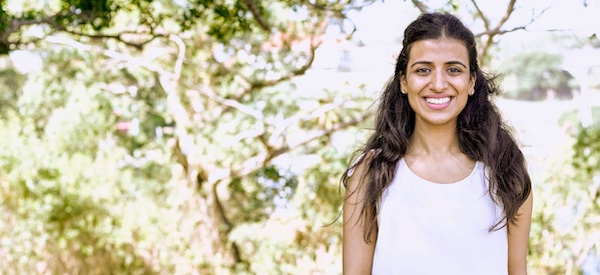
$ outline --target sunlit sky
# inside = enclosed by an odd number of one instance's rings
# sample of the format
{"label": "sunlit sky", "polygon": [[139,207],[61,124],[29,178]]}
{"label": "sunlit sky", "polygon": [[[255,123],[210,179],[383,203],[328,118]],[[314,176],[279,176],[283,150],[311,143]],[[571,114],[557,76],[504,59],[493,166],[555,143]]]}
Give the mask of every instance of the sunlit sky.
{"label": "sunlit sky", "polygon": [[[549,30],[562,30],[571,32],[581,35],[590,35],[600,30],[600,0],[547,0],[545,1],[517,1],[514,13],[506,25],[506,29],[527,24],[531,21],[532,15],[537,16],[544,13],[527,27],[527,31],[520,31],[510,35],[510,37],[519,39],[512,39],[511,43],[526,44],[535,37],[535,33],[545,32]],[[410,1],[386,1],[376,3],[359,12],[352,13],[351,18],[359,28],[357,35],[362,39],[375,43],[387,43],[401,36],[403,30],[408,23],[416,18],[418,11]],[[505,13],[508,0],[500,1],[476,1],[485,14],[489,16],[495,24]],[[459,15],[474,32],[482,31],[481,21],[472,21],[469,14],[472,7],[469,1],[462,1],[461,8]],[[430,8],[435,9],[442,7],[446,0],[426,1]],[[587,7],[583,5],[587,2]]]}
{"label": "sunlit sky", "polygon": [[[514,12],[502,29],[506,30],[521,26],[527,26],[526,30],[521,30],[498,36],[498,44],[492,55],[496,60],[504,60],[520,52],[535,50],[560,54],[565,57],[563,67],[570,72],[572,68],[600,68],[600,51],[591,49],[575,49],[566,48],[560,43],[548,43],[550,35],[568,35],[583,38],[589,37],[594,34],[600,35],[600,0],[562,0],[528,1],[521,0],[516,3]],[[359,11],[352,12],[348,15],[358,28],[355,37],[367,46],[360,54],[369,58],[356,61],[365,63],[358,66],[373,72],[392,72],[394,58],[400,49],[400,41],[404,28],[418,16],[419,12],[409,0],[401,1],[380,1]],[[506,11],[509,0],[491,1],[486,1],[478,0],[478,5],[494,27]],[[471,1],[461,1],[460,8],[457,14],[474,33],[482,32],[484,28],[481,20],[472,18],[474,8]],[[425,2],[433,11],[441,8],[448,0],[430,0]],[[503,73],[496,65],[493,69]]]}

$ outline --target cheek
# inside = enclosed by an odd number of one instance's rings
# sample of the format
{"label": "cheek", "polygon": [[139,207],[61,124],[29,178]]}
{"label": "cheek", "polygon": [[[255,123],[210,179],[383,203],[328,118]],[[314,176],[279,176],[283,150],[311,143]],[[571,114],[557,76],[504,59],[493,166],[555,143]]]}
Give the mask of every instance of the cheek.
{"label": "cheek", "polygon": [[413,92],[414,93],[409,93],[407,99],[408,97],[408,103],[412,110],[418,109],[419,103],[419,102],[421,99],[419,95]]}
{"label": "cheek", "polygon": [[415,92],[415,91],[419,91],[423,89],[429,82],[427,79],[415,77],[409,77],[403,84],[402,88]]}
{"label": "cheek", "polygon": [[459,92],[469,92],[473,87],[472,83],[469,78],[459,78],[461,79],[456,79],[456,81],[453,81],[452,84]]}

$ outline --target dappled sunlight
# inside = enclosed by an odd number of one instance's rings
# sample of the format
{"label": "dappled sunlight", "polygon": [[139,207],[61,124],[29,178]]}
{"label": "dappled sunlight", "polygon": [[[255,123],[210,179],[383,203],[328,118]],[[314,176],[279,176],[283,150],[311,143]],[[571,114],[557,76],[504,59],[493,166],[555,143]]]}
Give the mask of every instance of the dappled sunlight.
{"label": "dappled sunlight", "polygon": [[[513,10],[507,9],[507,1],[318,1],[237,1],[65,1],[11,1],[0,3],[0,91],[0,274],[342,274],[342,233],[341,209],[345,190],[339,181],[353,155],[371,133],[374,114],[382,89],[392,75],[405,26],[424,9],[443,10],[461,15],[477,35],[483,68],[503,75],[503,95],[495,101],[519,141],[532,176],[535,199],[529,259],[531,274],[600,274],[600,232],[599,200],[600,178],[600,53],[598,2],[560,0],[548,3],[517,0]],[[578,20],[556,20],[557,13]]]}

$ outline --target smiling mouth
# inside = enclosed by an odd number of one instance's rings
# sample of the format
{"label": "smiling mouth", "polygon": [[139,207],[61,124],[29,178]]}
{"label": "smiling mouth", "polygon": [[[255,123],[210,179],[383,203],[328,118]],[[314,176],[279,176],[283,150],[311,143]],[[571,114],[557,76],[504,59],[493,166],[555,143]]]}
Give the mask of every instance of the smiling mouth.
{"label": "smiling mouth", "polygon": [[439,105],[447,103],[451,100],[451,97],[444,97],[440,98],[425,98],[426,102],[432,104]]}

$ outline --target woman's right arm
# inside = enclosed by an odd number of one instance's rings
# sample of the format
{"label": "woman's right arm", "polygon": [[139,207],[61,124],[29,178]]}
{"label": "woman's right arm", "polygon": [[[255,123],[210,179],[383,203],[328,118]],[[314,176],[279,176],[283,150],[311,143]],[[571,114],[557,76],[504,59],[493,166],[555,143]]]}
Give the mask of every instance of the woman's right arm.
{"label": "woman's right arm", "polygon": [[377,232],[372,233],[369,243],[365,242],[364,235],[364,218],[360,215],[364,199],[364,187],[360,188],[360,180],[363,176],[363,168],[366,161],[362,161],[355,169],[354,173],[350,177],[347,182],[346,193],[343,208],[343,275],[366,275],[371,274],[372,264]]}

